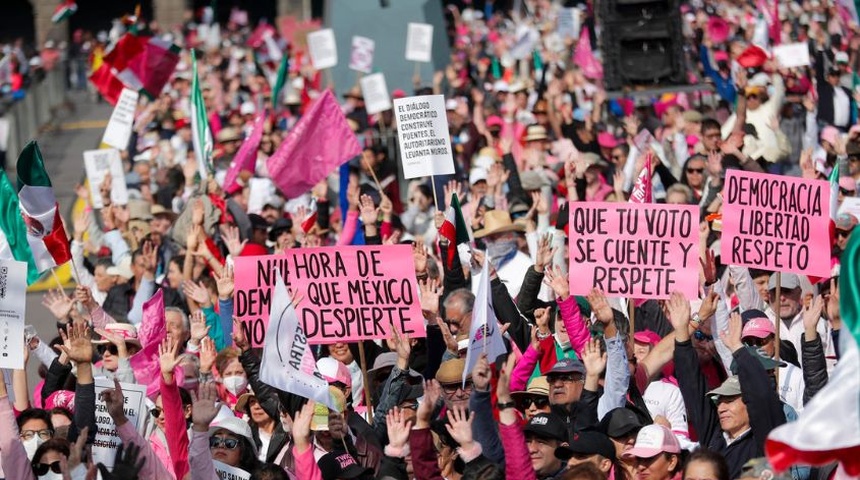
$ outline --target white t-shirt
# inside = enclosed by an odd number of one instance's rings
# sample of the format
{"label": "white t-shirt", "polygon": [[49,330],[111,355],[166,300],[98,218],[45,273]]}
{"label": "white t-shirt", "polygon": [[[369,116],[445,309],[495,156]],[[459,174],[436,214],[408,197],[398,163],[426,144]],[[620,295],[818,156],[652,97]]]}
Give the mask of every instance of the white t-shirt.
{"label": "white t-shirt", "polygon": [[265,462],[267,457],[268,450],[272,435],[261,430],[258,430],[259,437],[261,442],[258,455],[258,460]]}
{"label": "white t-shirt", "polygon": [[686,414],[686,409],[682,395],[679,388],[665,380],[651,382],[643,395],[643,399],[652,418],[659,416],[665,417],[671,425],[671,430],[683,445],[685,441],[689,443],[689,429]]}

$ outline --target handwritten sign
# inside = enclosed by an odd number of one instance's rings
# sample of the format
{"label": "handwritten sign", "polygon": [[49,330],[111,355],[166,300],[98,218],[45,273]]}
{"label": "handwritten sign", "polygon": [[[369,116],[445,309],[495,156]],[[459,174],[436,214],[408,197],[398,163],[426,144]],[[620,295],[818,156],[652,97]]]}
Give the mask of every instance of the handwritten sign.
{"label": "handwritten sign", "polygon": [[602,289],[609,297],[631,297],[649,299],[665,299],[674,291],[680,291],[689,299],[698,298],[698,207],[690,205],[669,205],[589,202],[577,204],[570,210],[570,293],[577,295],[586,295],[594,288]]}
{"label": "handwritten sign", "polygon": [[334,32],[332,29],[323,29],[308,34],[307,39],[309,52],[314,69],[321,70],[336,66],[338,62],[337,49]]}
{"label": "handwritten sign", "polygon": [[352,46],[350,58],[349,68],[353,70],[368,74],[372,71],[375,46],[374,40],[365,37],[357,36],[352,37]]}
{"label": "handwritten sign", "polygon": [[90,191],[90,197],[94,208],[99,209],[104,207],[100,191],[100,187],[106,176],[111,174],[111,184],[110,195],[112,204],[123,205],[128,204],[128,195],[120,153],[116,148],[83,151],[83,155]]}
{"label": "handwritten sign", "polygon": [[24,369],[24,344],[25,312],[26,302],[22,301],[26,296],[28,264],[24,262],[2,259],[0,263],[0,368],[9,369]]}
{"label": "handwritten sign", "polygon": [[394,100],[394,104],[398,127],[398,137],[405,178],[409,179],[432,175],[453,174],[454,168],[449,135],[444,96],[440,95],[428,95],[402,98]]}
{"label": "handwritten sign", "polygon": [[213,460],[214,469],[221,480],[250,480],[251,474],[239,468],[231,466],[217,460]]}
{"label": "handwritten sign", "polygon": [[276,280],[275,272],[279,272],[287,287],[291,286],[289,273],[292,256],[284,255],[266,255],[264,256],[240,256],[234,259],[235,292],[234,297],[234,315],[241,321],[246,337],[251,343],[252,347],[260,347],[264,344],[272,298],[272,293]]}
{"label": "handwritten sign", "polygon": [[[109,470],[113,469],[117,449],[122,443],[116,429],[116,425],[107,410],[106,404],[100,398],[100,393],[106,389],[114,389],[114,381],[101,378],[95,380],[95,387],[96,399],[95,406],[97,431],[92,447],[93,463],[103,463]],[[121,383],[125,401],[123,407],[125,415],[138,432],[142,432],[146,415],[145,407],[146,393],[146,385]]]}
{"label": "handwritten sign", "polygon": [[102,139],[102,144],[122,150],[125,150],[128,146],[133,127],[136,108],[139,98],[139,92],[128,88],[124,88],[112,113]]}
{"label": "handwritten sign", "polygon": [[385,78],[383,73],[380,72],[362,77],[360,81],[360,85],[365,102],[367,113],[371,115],[391,109],[392,107],[391,99],[389,95]]}
{"label": "handwritten sign", "polygon": [[405,56],[407,61],[422,62],[426,63],[431,61],[432,55],[433,33],[433,25],[429,24],[413,23],[409,23],[407,30],[406,52]]}
{"label": "handwritten sign", "polygon": [[804,42],[793,43],[780,45],[773,47],[773,53],[780,67],[785,68],[791,68],[807,66],[811,64],[809,53],[809,46]]}
{"label": "handwritten sign", "polygon": [[827,181],[802,179],[782,176],[729,170],[726,177],[723,195],[721,254],[723,263],[776,271],[789,272],[817,276],[830,276],[829,205],[829,185]]}

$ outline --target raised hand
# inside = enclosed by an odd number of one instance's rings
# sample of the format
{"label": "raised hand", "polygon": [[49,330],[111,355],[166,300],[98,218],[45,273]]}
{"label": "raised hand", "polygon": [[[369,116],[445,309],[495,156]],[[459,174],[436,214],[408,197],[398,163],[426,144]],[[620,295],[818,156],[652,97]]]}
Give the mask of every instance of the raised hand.
{"label": "raised hand", "polygon": [[202,197],[198,197],[192,201],[192,225],[198,226],[202,226],[204,222],[205,209]]}
{"label": "raised hand", "polygon": [[90,338],[90,330],[88,325],[79,323],[70,323],[67,328],[68,333],[61,330],[61,334],[64,344],[56,347],[66,354],[69,359],[78,363],[91,363],[93,356],[93,350]]}
{"label": "raised hand", "polygon": [[457,354],[459,350],[458,343],[456,339],[450,330],[446,322],[442,321],[443,322],[438,322],[438,324],[448,351]]}
{"label": "raised hand", "polygon": [[228,250],[229,255],[234,258],[238,257],[244,248],[248,240],[241,241],[239,231],[237,227],[228,225],[221,225],[220,229],[222,238]]}
{"label": "raised hand", "polygon": [[190,316],[190,339],[192,343],[199,344],[202,339],[206,338],[210,330],[210,326],[207,325],[205,315],[202,310],[198,310]]}
{"label": "raised hand", "polygon": [[120,480],[139,479],[139,474],[145,463],[147,457],[141,457],[141,447],[131,442],[126,448],[123,444],[118,447],[112,472],[108,471],[104,464],[99,463],[98,467],[102,480]]}
{"label": "raised hand", "polygon": [[701,321],[705,321],[713,316],[716,312],[718,305],[719,300],[719,295],[715,292],[712,291],[707,297],[703,299],[698,314]]}
{"label": "raised hand", "polygon": [[167,381],[171,382],[173,379],[174,371],[181,361],[179,353],[181,345],[178,341],[173,339],[171,336],[167,336],[158,347],[159,361],[162,377]]}
{"label": "raised hand", "polygon": [[830,295],[827,302],[827,315],[832,327],[835,329],[841,328],[841,317],[839,300],[840,296],[839,289],[835,280],[836,279],[831,279],[830,284]]}
{"label": "raised hand", "polygon": [[360,196],[359,213],[359,217],[364,225],[376,225],[378,218],[378,210],[374,203],[372,198],[368,195],[365,194]]}
{"label": "raised hand", "polygon": [[86,308],[91,311],[98,307],[97,303],[92,296],[90,288],[86,286],[78,284],[75,288],[75,294],[74,292],[75,300]]}
{"label": "raised hand", "polygon": [[802,172],[802,177],[806,179],[816,179],[818,175],[815,169],[812,159],[813,152],[811,148],[809,149],[805,149],[801,152],[800,161],[800,165]]}
{"label": "raised hand", "polygon": [[614,313],[604,293],[600,290],[595,288],[587,295],[587,299],[598,321],[606,325],[607,325],[614,320]]}
{"label": "raised hand", "polygon": [[402,370],[407,370],[409,367],[409,361],[411,354],[411,343],[409,338],[405,334],[401,333],[395,325],[391,324],[392,338],[391,342],[393,347],[392,350],[396,352],[398,357],[397,362],[397,366]]}
{"label": "raised hand", "polygon": [[730,316],[728,328],[719,333],[720,338],[722,341],[733,353],[743,347],[742,338],[742,319],[739,313],[734,312]]}
{"label": "raised hand", "polygon": [[217,357],[217,351],[215,347],[214,340],[207,336],[202,339],[200,345],[200,372],[206,374],[210,373]]}
{"label": "raised hand", "polygon": [[499,403],[507,403],[512,401],[510,386],[511,375],[516,363],[515,355],[509,354],[507,359],[503,368],[499,373],[499,378],[497,384],[497,398]]}
{"label": "raised hand", "polygon": [[532,329],[532,346],[535,350],[540,351],[540,338],[541,336],[545,337],[549,335],[550,331],[548,326],[549,320],[549,308],[538,308],[534,310],[535,325]]}
{"label": "raised hand", "polygon": [[423,240],[419,238],[414,241],[412,245],[412,251],[415,269],[416,274],[420,274],[426,272],[428,255]]}
{"label": "raised hand", "polygon": [[144,261],[145,272],[143,276],[149,279],[153,279],[157,268],[158,258],[158,250],[152,242],[153,241],[146,241],[143,245],[143,250],[142,257]]}
{"label": "raised hand", "polygon": [[306,451],[310,447],[311,423],[314,414],[315,402],[309,399],[296,414],[293,420],[292,430],[293,438],[297,451],[302,452]]}
{"label": "raised hand", "polygon": [[383,238],[383,245],[395,245],[399,243],[402,235],[402,231],[396,228],[390,235]]}
{"label": "raised hand", "polygon": [[192,416],[193,430],[200,432],[207,432],[212,421],[218,414],[220,407],[218,403],[218,395],[215,383],[211,381],[200,383],[196,396],[193,391],[191,393],[193,401]]}
{"label": "raised hand", "polygon": [[428,428],[430,423],[435,406],[442,394],[441,386],[437,380],[432,379],[424,382],[424,395],[423,400],[419,405],[416,415],[416,423],[415,428]]}
{"label": "raised hand", "polygon": [[552,261],[555,251],[552,246],[552,240],[553,236],[550,232],[539,238],[538,247],[534,268],[536,272],[543,273],[547,265],[549,265]]}
{"label": "raised hand", "polygon": [[79,242],[83,241],[83,236],[87,231],[90,225],[91,221],[90,213],[86,210],[82,210],[79,214],[75,216],[73,224],[74,232],[74,239]]}
{"label": "raised hand", "polygon": [[233,322],[232,339],[235,346],[244,352],[250,349],[250,343],[247,338],[242,323],[238,318],[234,316],[233,318]]}
{"label": "raised hand", "polygon": [[456,407],[447,411],[448,422],[445,426],[452,438],[464,449],[468,449],[472,447],[473,441],[472,425],[474,420],[475,412],[468,412],[464,407]]}
{"label": "raised hand", "polygon": [[486,354],[482,353],[472,370],[472,379],[475,390],[482,391],[489,391],[489,385],[492,374]]}
{"label": "raised hand", "polygon": [[587,377],[594,377],[597,381],[604,371],[607,363],[607,355],[605,352],[601,352],[600,342],[595,338],[590,338],[586,343],[582,357],[582,361],[586,369],[586,373]]}
{"label": "raised hand", "polygon": [[702,268],[702,272],[704,279],[706,285],[713,285],[717,280],[717,270],[714,252],[707,248],[704,253],[704,259],[700,259],[700,264]]}
{"label": "raised hand", "polygon": [[564,301],[570,296],[569,291],[569,281],[567,277],[557,265],[553,267],[547,267],[545,270],[545,275],[544,282],[552,288],[559,300]]}
{"label": "raised hand", "polygon": [[691,317],[690,308],[690,304],[684,296],[679,292],[673,292],[666,303],[669,319],[675,330],[676,334],[676,338],[681,331],[686,338],[682,339],[678,338],[679,341],[686,341],[689,337],[689,324]]}
{"label": "raised hand", "polygon": [[389,442],[391,447],[401,449],[406,446],[409,439],[412,421],[405,416],[399,407],[396,406],[387,412],[386,419],[386,423]]}
{"label": "raised hand", "polygon": [[[805,331],[808,333],[815,332],[819,321],[820,321],[822,312],[824,308],[824,300],[820,295],[815,297],[808,307],[803,308],[802,318]],[[807,338],[805,339],[808,341],[811,339]]]}
{"label": "raised hand", "polygon": [[192,281],[187,281],[182,283],[183,292],[187,298],[189,298],[199,305],[203,308],[211,307],[212,303],[208,289],[201,283],[198,284]]}
{"label": "raised hand", "polygon": [[50,311],[54,317],[62,323],[66,323],[71,310],[74,304],[72,300],[66,296],[64,292],[60,290],[50,290],[43,296],[42,305]]}
{"label": "raised hand", "polygon": [[453,194],[459,195],[462,190],[462,186],[461,182],[454,180],[450,180],[447,184],[443,186],[443,197],[446,203],[443,207],[443,209],[448,207],[452,205]]}
{"label": "raised hand", "polygon": [[233,295],[235,286],[234,267],[228,264],[224,269],[221,276],[218,278],[216,283],[219,297],[220,300],[228,301]]}
{"label": "raised hand", "polygon": [[420,304],[428,323],[432,321],[434,325],[439,311],[439,299],[442,293],[440,283],[438,279],[427,278],[428,279],[419,282]]}
{"label": "raised hand", "polygon": [[187,254],[194,254],[196,251],[200,242],[201,237],[203,233],[202,225],[194,224],[190,228],[186,237],[186,246]]}

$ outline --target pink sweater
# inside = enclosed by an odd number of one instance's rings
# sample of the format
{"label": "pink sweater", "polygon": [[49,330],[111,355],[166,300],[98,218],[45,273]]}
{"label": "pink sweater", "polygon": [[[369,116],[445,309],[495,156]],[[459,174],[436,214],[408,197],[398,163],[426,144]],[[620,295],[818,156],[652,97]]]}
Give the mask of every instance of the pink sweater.
{"label": "pink sweater", "polygon": [[175,382],[167,384],[162,377],[161,382],[161,392],[165,418],[165,434],[172,463],[171,467],[177,479],[182,479],[189,471],[188,457],[189,443],[179,389]]}
{"label": "pink sweater", "polygon": [[307,449],[300,453],[297,447],[293,446],[294,465],[297,479],[304,480],[322,480],[321,472],[314,456],[314,449],[311,447],[305,448]]}
{"label": "pink sweater", "polygon": [[174,476],[157,457],[154,451],[137,431],[131,422],[126,422],[125,424],[117,428],[117,432],[124,445],[133,443],[139,446],[141,449],[140,455],[144,462],[142,470],[139,473],[139,478],[143,478],[155,480],[174,480]]}
{"label": "pink sweater", "polygon": [[507,425],[500,423],[499,428],[501,438],[505,454],[505,472],[507,478],[513,478],[519,480],[536,480],[536,474],[531,464],[530,455],[526,444],[524,435],[519,424]]}
{"label": "pink sweater", "polygon": [[30,463],[23,445],[20,439],[14,411],[7,395],[0,396],[0,432],[4,432],[0,435],[0,458],[6,478],[20,480],[37,480],[31,469]]}

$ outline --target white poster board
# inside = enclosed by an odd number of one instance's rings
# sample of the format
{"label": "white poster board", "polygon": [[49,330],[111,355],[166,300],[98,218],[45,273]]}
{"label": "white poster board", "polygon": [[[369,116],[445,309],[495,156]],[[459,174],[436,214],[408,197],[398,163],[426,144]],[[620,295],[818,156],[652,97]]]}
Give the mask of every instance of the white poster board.
{"label": "white poster board", "polygon": [[28,267],[27,263],[9,259],[2,259],[0,263],[0,368],[9,369],[24,369],[24,350],[25,300],[26,296]]}
{"label": "white poster board", "polygon": [[579,38],[582,12],[579,8],[560,8],[557,23],[557,31],[560,36],[567,39],[575,39]]}
{"label": "white poster board", "polygon": [[100,209],[104,207],[99,188],[107,174],[111,174],[111,203],[119,205],[124,205],[128,203],[128,194],[125,181],[125,176],[119,151],[113,148],[105,149],[84,151],[83,155],[86,173],[90,189],[90,196],[93,208]]}
{"label": "white poster board", "polygon": [[133,127],[135,114],[139,96],[138,92],[128,88],[124,88],[112,113],[102,139],[102,143],[120,150],[125,150],[128,146]]}
{"label": "white poster board", "polygon": [[372,69],[375,48],[375,44],[374,40],[365,37],[355,36],[352,39],[352,47],[350,57],[349,68],[353,70],[367,74],[371,73]]}
{"label": "white poster board", "polygon": [[276,189],[271,179],[267,178],[250,178],[249,184],[248,213],[260,214],[265,204],[276,194]]}
{"label": "white poster board", "polygon": [[309,52],[314,69],[321,70],[336,66],[338,62],[336,41],[333,29],[323,29],[307,34],[307,40]]}
{"label": "white poster board", "polygon": [[249,480],[251,475],[250,473],[236,467],[233,467],[217,460],[213,460],[214,467],[217,474],[221,480]]}
{"label": "white poster board", "polygon": [[360,84],[366,107],[367,113],[371,115],[391,109],[392,105],[384,74],[380,72],[362,77],[360,81]]}
{"label": "white poster board", "polygon": [[810,65],[809,46],[805,43],[800,42],[788,44],[780,45],[773,47],[773,53],[778,62],[779,66],[783,68],[790,68],[808,66]]}
{"label": "white poster board", "polygon": [[[113,469],[117,449],[122,443],[116,431],[116,426],[108,412],[105,403],[100,398],[100,393],[104,390],[114,388],[114,382],[103,378],[95,379],[95,386],[96,400],[95,404],[97,432],[92,447],[93,463],[103,463],[109,470]],[[126,416],[138,432],[142,432],[146,415],[146,386],[134,384],[121,383],[125,402],[124,408]]]}
{"label": "white poster board", "polygon": [[409,179],[427,176],[454,173],[454,167],[445,106],[444,95],[428,95],[402,98],[394,100],[394,109],[397,119],[399,143],[405,178]]}
{"label": "white poster board", "polygon": [[406,51],[405,57],[407,61],[422,62],[426,63],[431,61],[432,54],[433,34],[433,25],[429,24],[415,23],[409,23],[407,32]]}
{"label": "white poster board", "polygon": [[853,215],[860,221],[860,197],[847,197],[843,199],[843,200],[837,212],[839,214],[847,213]]}

